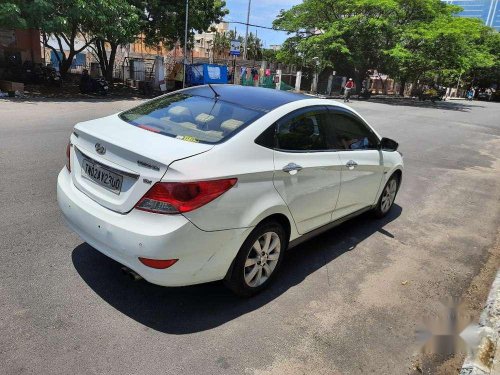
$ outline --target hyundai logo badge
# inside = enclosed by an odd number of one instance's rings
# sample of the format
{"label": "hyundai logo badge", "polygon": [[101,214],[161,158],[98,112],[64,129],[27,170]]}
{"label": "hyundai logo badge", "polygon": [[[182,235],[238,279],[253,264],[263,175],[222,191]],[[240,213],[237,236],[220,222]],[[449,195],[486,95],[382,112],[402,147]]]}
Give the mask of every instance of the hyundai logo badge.
{"label": "hyundai logo badge", "polygon": [[95,145],[95,149],[98,154],[103,155],[106,153],[106,148],[102,145],[100,143],[96,143]]}

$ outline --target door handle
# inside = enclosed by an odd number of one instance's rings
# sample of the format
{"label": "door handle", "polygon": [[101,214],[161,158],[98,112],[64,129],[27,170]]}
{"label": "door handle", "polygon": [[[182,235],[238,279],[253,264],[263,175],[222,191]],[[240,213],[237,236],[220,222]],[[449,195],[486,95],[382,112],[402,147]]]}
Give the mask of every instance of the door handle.
{"label": "door handle", "polygon": [[351,160],[350,160],[346,163],[346,167],[351,170],[355,168],[358,165],[355,161]]}
{"label": "door handle", "polygon": [[302,166],[298,165],[294,163],[290,163],[288,164],[282,168],[282,171],[287,172],[291,174],[294,174],[303,169]]}

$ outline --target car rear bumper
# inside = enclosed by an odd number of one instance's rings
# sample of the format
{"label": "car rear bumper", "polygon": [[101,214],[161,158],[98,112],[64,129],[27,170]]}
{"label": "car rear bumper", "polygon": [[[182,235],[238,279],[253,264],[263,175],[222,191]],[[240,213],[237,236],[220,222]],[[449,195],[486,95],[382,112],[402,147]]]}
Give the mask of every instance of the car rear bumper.
{"label": "car rear bumper", "polygon": [[[219,280],[224,277],[245,238],[252,229],[234,229],[208,232],[200,230],[182,215],[161,215],[135,210],[122,214],[112,211],[98,204],[76,188],[67,169],[63,168],[58,177],[57,190],[57,200],[67,225],[85,241],[97,250],[138,273],[146,280],[152,283],[165,286],[181,286]],[[139,257],[154,259],[179,259],[172,267],[163,270],[147,267],[138,260]]]}

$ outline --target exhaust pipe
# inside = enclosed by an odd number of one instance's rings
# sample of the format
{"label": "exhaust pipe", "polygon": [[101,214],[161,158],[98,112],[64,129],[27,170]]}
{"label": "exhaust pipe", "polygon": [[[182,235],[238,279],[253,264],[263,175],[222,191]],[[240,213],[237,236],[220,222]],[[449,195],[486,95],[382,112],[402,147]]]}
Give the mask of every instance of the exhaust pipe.
{"label": "exhaust pipe", "polygon": [[127,276],[133,281],[138,281],[143,279],[143,277],[139,275],[139,274],[132,270],[127,267],[123,266],[121,269],[122,273]]}

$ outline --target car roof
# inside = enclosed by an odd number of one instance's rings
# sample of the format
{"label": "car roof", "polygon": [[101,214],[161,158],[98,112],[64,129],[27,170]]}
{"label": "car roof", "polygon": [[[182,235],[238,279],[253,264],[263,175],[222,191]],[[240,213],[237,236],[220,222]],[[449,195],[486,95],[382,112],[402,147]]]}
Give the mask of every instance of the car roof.
{"label": "car roof", "polygon": [[[302,94],[266,88],[244,86],[228,84],[215,84],[211,87],[219,94],[219,99],[245,107],[259,110],[265,112],[269,112],[285,104],[300,100],[310,99],[312,97]],[[204,85],[187,88],[182,91],[188,94],[207,97],[214,97],[214,93],[208,85]]]}

